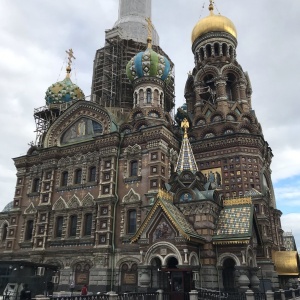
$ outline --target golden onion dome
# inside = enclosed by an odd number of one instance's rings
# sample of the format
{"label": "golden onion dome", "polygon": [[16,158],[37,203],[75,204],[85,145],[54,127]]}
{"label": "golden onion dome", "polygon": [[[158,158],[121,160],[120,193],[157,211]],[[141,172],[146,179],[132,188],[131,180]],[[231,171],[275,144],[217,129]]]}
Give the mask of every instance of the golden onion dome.
{"label": "golden onion dome", "polygon": [[237,32],[235,26],[231,20],[221,15],[215,15],[213,11],[214,9],[213,5],[211,0],[211,2],[209,6],[210,15],[198,21],[198,22],[195,26],[192,32],[192,44],[199,37],[206,33],[211,32],[226,32],[237,38]]}

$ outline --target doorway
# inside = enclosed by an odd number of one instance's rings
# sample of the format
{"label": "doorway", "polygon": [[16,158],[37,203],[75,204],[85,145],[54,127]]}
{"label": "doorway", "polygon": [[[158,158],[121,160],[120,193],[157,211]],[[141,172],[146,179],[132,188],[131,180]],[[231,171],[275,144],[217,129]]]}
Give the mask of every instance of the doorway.
{"label": "doorway", "polygon": [[231,258],[227,258],[224,262],[223,265],[223,269],[222,274],[224,290],[227,291],[234,291],[235,289],[235,265],[236,265],[235,261]]}
{"label": "doorway", "polygon": [[190,269],[186,269],[178,268],[178,260],[172,256],[167,262],[167,268],[162,269],[164,276],[164,290],[168,292],[170,296],[170,299],[175,300],[184,300],[186,295],[191,291],[192,281],[192,273]]}

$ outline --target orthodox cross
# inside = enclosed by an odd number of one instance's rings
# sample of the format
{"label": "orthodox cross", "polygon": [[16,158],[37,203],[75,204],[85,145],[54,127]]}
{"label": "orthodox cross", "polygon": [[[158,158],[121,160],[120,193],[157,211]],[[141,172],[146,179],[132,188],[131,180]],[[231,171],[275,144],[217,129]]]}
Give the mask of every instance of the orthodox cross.
{"label": "orthodox cross", "polygon": [[72,63],[72,59],[76,59],[73,54],[73,52],[72,48],[67,51],[66,52],[68,55],[68,65],[66,69],[67,73],[67,77],[70,77],[71,67]]}
{"label": "orthodox cross", "polygon": [[181,123],[181,128],[185,129],[184,130],[184,138],[188,138],[187,131],[187,130],[189,127],[189,123],[187,119],[185,117]]}
{"label": "orthodox cross", "polygon": [[66,52],[68,55],[68,67],[71,68],[72,63],[72,59],[76,59],[73,54],[73,52],[72,48],[67,51]]}
{"label": "orthodox cross", "polygon": [[150,18],[149,16],[147,19],[146,17],[146,20],[148,24],[148,36],[147,40],[148,44],[148,48],[151,49],[152,47],[152,31],[154,27]]}

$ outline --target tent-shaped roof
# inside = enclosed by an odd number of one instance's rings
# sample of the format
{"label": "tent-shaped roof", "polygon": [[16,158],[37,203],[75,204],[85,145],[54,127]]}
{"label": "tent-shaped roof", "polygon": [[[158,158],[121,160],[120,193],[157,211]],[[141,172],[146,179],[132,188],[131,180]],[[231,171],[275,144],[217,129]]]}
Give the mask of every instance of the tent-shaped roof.
{"label": "tent-shaped roof", "polygon": [[191,240],[203,243],[206,239],[199,235],[198,235],[192,225],[188,222],[184,216],[180,211],[173,203],[173,196],[170,194],[161,190],[160,190],[157,196],[157,199],[152,208],[136,233],[131,239],[131,242],[134,242],[138,240],[147,226],[154,216],[158,209],[162,209],[166,216],[183,237],[188,240]]}

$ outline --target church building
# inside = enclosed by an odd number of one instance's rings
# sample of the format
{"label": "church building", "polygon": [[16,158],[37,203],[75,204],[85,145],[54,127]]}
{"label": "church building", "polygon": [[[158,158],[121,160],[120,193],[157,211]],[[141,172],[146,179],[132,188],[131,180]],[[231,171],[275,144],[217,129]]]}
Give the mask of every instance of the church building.
{"label": "church building", "polygon": [[[65,79],[50,86],[40,107],[34,110],[37,132],[36,141],[24,156],[14,158],[17,176],[14,198],[0,214],[0,282],[2,291],[14,270],[9,267],[17,263],[17,269],[30,262],[34,268],[32,275],[47,275],[45,288],[54,291],[79,290],[86,283],[91,292],[155,291],[161,289],[176,294],[198,288],[234,291],[241,290],[278,289],[280,280],[275,264],[276,252],[285,250],[280,219],[282,213],[276,206],[270,167],[273,153],[265,139],[251,102],[252,89],[249,77],[237,60],[237,31],[232,21],[226,17],[215,13],[213,1],[210,1],[208,16],[199,20],[192,31],[192,52],[194,63],[187,78],[184,93],[186,103],[175,112],[174,77],[174,63],[159,45],[159,37],[151,22],[151,0],[119,0],[119,18],[113,28],[107,31],[103,48],[97,50],[94,61],[91,99],[86,99],[82,89],[71,81],[73,50],[67,51],[69,59]],[[24,276],[24,283],[31,277]]]}

